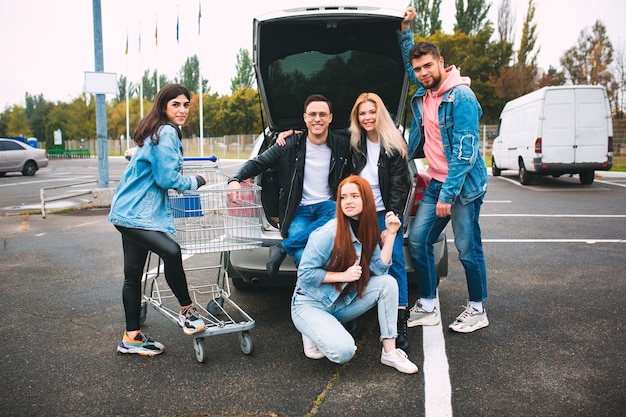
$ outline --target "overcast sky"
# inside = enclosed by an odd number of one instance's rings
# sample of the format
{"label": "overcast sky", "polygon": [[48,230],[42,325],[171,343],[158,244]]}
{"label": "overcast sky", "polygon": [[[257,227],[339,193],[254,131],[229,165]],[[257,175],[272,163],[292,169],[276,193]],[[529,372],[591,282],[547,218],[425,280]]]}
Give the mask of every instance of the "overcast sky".
{"label": "overcast sky", "polygon": [[[252,22],[254,17],[276,10],[301,6],[340,5],[381,5],[403,11],[409,0],[201,0],[200,37],[198,33],[198,18],[199,0],[101,0],[104,56],[104,71],[128,76],[129,80],[137,83],[143,71],[155,69],[173,79],[187,58],[195,54],[200,58],[203,78],[207,79],[212,92],[230,95],[230,81],[235,75],[236,56],[240,48],[252,49]],[[46,100],[67,102],[80,95],[84,89],[85,71],[95,71],[92,0],[0,0],[0,32],[2,59],[0,67],[0,110],[14,104],[23,105],[25,92],[34,95],[42,94]],[[546,69],[550,65],[560,68],[559,59],[568,48],[577,45],[580,32],[586,27],[590,29],[596,20],[602,20],[615,49],[626,50],[626,0],[565,1],[535,0],[539,51],[538,64]],[[442,0],[441,13],[444,32],[451,33],[455,15],[454,0]],[[517,19],[515,30],[517,47],[521,38],[522,20],[526,14],[527,0],[511,0]],[[498,10],[501,0],[493,0],[489,17],[496,27]],[[177,17],[179,22],[178,43],[176,37]],[[154,37],[158,27],[158,48]],[[129,49],[125,54],[127,37]],[[138,45],[141,36],[141,53]]]}

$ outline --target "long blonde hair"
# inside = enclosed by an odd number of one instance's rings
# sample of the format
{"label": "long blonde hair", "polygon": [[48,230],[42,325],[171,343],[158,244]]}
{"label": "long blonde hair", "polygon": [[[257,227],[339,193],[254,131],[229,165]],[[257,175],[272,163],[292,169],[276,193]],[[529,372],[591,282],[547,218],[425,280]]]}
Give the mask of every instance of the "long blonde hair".
{"label": "long blonde hair", "polygon": [[382,100],[376,93],[370,92],[363,92],[356,100],[351,112],[350,117],[351,146],[357,151],[359,150],[359,144],[362,137],[365,133],[360,124],[358,114],[360,105],[368,101],[373,103],[376,108],[377,114],[375,128],[381,145],[389,155],[397,153],[406,158],[408,153],[406,143],[396,126]]}

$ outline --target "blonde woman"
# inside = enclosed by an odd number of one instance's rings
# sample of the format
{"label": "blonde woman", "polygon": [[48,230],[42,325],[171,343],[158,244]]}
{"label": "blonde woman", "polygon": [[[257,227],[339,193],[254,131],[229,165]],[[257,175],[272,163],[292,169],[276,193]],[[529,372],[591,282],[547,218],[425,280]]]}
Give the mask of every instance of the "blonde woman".
{"label": "blonde woman", "polygon": [[[350,114],[350,127],[353,169],[352,171],[368,181],[373,191],[376,207],[378,223],[381,231],[385,231],[385,214],[391,211],[401,219],[405,206],[410,186],[407,157],[407,146],[380,97],[373,92],[364,92],[357,98]],[[398,337],[396,341],[398,348],[408,351],[410,346],[407,335],[408,303],[408,289],[405,262],[403,252],[403,237],[401,231],[395,237],[389,274],[396,279],[399,289],[398,312]]]}

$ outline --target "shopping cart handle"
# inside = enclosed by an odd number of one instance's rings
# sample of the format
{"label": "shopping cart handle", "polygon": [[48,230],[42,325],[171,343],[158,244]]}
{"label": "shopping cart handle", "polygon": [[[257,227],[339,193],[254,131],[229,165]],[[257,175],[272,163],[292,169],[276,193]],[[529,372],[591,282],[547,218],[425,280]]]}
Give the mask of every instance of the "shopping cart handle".
{"label": "shopping cart handle", "polygon": [[213,156],[203,157],[184,157],[184,161],[205,161],[216,162],[218,159],[219,158],[215,155],[211,155]]}

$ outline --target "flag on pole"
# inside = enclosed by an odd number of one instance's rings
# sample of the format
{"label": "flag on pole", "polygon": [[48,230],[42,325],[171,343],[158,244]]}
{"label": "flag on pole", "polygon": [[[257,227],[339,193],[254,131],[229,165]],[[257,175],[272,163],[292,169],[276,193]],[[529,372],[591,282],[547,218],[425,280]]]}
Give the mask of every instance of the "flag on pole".
{"label": "flag on pole", "polygon": [[155,27],[155,45],[158,46],[158,20],[156,20]]}
{"label": "flag on pole", "polygon": [[198,33],[200,36],[201,18],[201,4],[200,0],[199,0],[199,4],[198,21]]}
{"label": "flag on pole", "polygon": [[126,44],[125,51],[125,55],[128,55],[129,40],[128,39],[128,32],[127,30]]}
{"label": "flag on pole", "polygon": [[179,42],[179,20],[178,11],[177,13],[176,30],[176,40],[178,44]]}
{"label": "flag on pole", "polygon": [[139,32],[138,43],[138,52],[141,52],[141,32]]}

